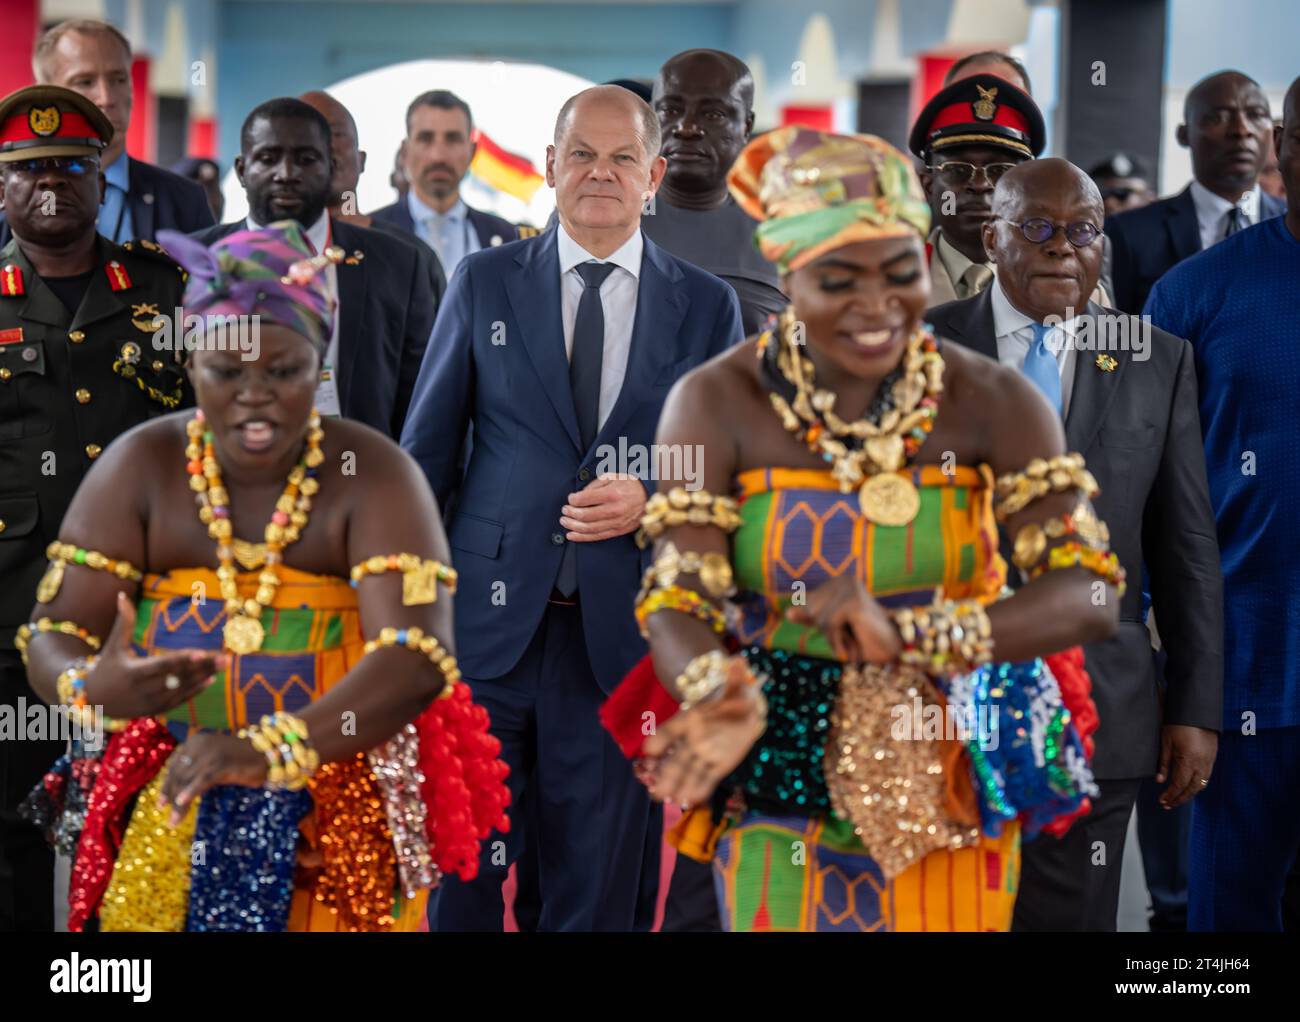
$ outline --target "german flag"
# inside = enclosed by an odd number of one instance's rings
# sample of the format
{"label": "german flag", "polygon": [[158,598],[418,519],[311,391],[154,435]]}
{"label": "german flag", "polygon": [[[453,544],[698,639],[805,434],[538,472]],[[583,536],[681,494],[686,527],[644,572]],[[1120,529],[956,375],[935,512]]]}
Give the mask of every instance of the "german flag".
{"label": "german flag", "polygon": [[545,178],[525,157],[508,152],[495,143],[486,133],[479,131],[477,135],[477,150],[470,167],[470,172],[489,187],[513,196],[526,203],[530,202]]}

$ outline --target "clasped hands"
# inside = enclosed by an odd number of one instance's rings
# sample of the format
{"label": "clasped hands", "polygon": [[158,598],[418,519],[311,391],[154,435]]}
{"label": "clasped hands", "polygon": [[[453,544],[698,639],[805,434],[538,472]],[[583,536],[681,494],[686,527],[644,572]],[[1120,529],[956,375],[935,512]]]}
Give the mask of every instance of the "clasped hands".
{"label": "clasped hands", "polygon": [[603,474],[579,491],[568,496],[568,501],[561,509],[560,524],[567,530],[565,539],[576,542],[594,542],[632,533],[639,526],[647,499],[647,492],[641,481],[632,476],[624,474]]}

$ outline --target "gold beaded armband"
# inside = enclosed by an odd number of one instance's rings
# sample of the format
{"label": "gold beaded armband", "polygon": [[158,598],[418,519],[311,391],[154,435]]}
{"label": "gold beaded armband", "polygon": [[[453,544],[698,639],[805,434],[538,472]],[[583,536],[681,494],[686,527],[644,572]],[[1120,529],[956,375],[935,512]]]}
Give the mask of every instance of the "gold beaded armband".
{"label": "gold beaded armband", "polygon": [[38,634],[53,633],[73,636],[80,639],[96,652],[101,648],[101,640],[73,622],[69,621],[56,621],[45,617],[33,622],[19,626],[15,638],[15,647],[20,653],[23,663],[27,663],[27,648],[31,638]]}
{"label": "gold beaded armband", "polygon": [[1079,489],[1088,499],[1100,492],[1095,479],[1086,468],[1083,456],[1076,452],[1047,459],[1035,458],[1021,471],[1007,474],[996,480],[994,506],[995,515],[1000,522],[1021,511],[1031,503],[1051,493]]}
{"label": "gold beaded armband", "polygon": [[268,764],[267,784],[272,787],[300,791],[320,766],[319,755],[311,745],[307,727],[300,718],[278,710],[274,714],[262,717],[260,723],[241,729],[236,736],[246,741],[266,757]]}
{"label": "gold beaded armband", "polygon": [[51,560],[58,560],[65,563],[83,565],[92,569],[106,571],[124,580],[139,582],[143,577],[142,572],[124,560],[114,560],[99,552],[87,550],[71,544],[54,541],[47,548],[47,557]]}
{"label": "gold beaded armband", "polygon": [[1054,517],[1042,523],[1033,522],[1023,525],[1017,532],[1014,542],[1013,563],[1022,570],[1029,570],[1045,556],[1049,541],[1076,535],[1083,546],[1104,551],[1109,547],[1109,534],[1107,526],[1097,516],[1090,503],[1082,500],[1072,512]]}
{"label": "gold beaded armband", "polygon": [[692,590],[676,585],[671,585],[656,589],[637,601],[635,615],[643,637],[648,638],[647,620],[652,614],[665,610],[671,610],[686,614],[704,622],[717,634],[722,635],[726,630],[725,616],[712,603]]}
{"label": "gold beaded armband", "polygon": [[444,676],[445,684],[439,698],[449,698],[454,687],[462,678],[455,659],[436,637],[427,634],[419,627],[402,628],[385,627],[380,630],[378,638],[364,643],[363,652],[369,654],[380,648],[391,646],[403,647],[422,654],[432,662]]}
{"label": "gold beaded armband", "polygon": [[1040,563],[1029,575],[1033,579],[1048,571],[1080,566],[1090,571],[1116,587],[1121,599],[1126,591],[1126,573],[1113,552],[1091,548],[1077,542],[1067,542],[1051,549],[1045,563]]}
{"label": "gold beaded armband", "polygon": [[647,501],[637,539],[640,546],[645,546],[647,541],[658,537],[667,529],[686,524],[700,526],[716,526],[729,533],[734,531],[741,525],[737,502],[726,496],[714,496],[704,490],[690,491],[678,486],[667,493],[656,493]]}
{"label": "gold beaded armband", "polygon": [[352,567],[350,583],[355,589],[363,577],[391,571],[401,571],[403,575],[403,606],[432,604],[436,602],[438,581],[446,585],[450,594],[455,594],[458,578],[457,572],[452,568],[437,561],[425,559],[409,553],[373,556]]}
{"label": "gold beaded armband", "polygon": [[903,641],[903,649],[899,659],[903,664],[916,667],[932,675],[944,675],[970,670],[992,659],[993,645],[990,622],[983,606],[974,601],[948,601],[937,601],[928,607],[904,608],[894,612],[893,618]]}
{"label": "gold beaded armband", "polygon": [[681,574],[698,574],[701,583],[710,596],[717,598],[730,596],[735,592],[733,570],[727,557],[721,553],[711,552],[702,555],[694,551],[680,552],[672,542],[668,540],[655,561],[645,574],[638,602],[654,589],[674,585]]}

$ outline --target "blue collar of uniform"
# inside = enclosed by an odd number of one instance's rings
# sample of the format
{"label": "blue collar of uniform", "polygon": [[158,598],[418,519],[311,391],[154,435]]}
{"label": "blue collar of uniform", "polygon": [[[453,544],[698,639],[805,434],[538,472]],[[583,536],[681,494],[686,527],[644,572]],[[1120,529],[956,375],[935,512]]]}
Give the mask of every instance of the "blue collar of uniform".
{"label": "blue collar of uniform", "polygon": [[103,170],[107,184],[114,185],[125,193],[129,191],[129,158],[125,153]]}

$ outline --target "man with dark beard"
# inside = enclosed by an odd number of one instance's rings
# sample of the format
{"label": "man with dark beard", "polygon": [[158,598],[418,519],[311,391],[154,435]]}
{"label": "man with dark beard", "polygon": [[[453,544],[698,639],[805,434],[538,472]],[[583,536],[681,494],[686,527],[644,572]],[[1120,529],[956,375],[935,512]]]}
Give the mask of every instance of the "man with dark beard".
{"label": "man with dark beard", "polygon": [[241,152],[234,165],[250,205],[247,220],[221,225],[193,235],[207,244],[245,227],[255,229],[286,218],[298,221],[316,252],[340,248],[341,261],[328,269],[337,302],[333,332],[323,364],[316,405],[323,415],[337,415],[362,421],[396,438],[400,432],[435,317],[435,302],[428,274],[412,244],[329,216],[333,163],[329,123],[317,110],[295,98],[278,98],[262,104],[249,114],[241,130]]}
{"label": "man with dark beard", "polygon": [[468,172],[476,150],[472,112],[466,102],[447,90],[434,90],[419,95],[408,107],[406,119],[407,133],[400,155],[409,190],[404,198],[371,214],[376,221],[389,223],[421,239],[435,251],[448,279],[466,255],[515,240],[519,233],[513,224],[495,215],[469,207],[460,196],[460,183]]}

